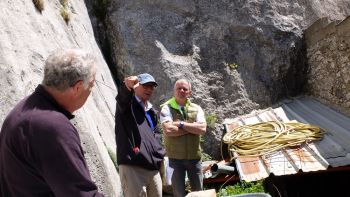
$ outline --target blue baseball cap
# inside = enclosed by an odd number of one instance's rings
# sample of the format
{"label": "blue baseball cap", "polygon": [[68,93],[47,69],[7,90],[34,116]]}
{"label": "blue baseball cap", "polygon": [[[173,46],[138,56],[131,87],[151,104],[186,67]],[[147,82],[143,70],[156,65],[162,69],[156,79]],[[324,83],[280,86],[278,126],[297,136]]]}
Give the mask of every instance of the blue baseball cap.
{"label": "blue baseball cap", "polygon": [[152,83],[156,86],[158,86],[158,85],[155,80],[154,77],[147,73],[141,73],[143,74],[139,74],[138,77],[137,75],[139,83],[142,85],[148,83]]}

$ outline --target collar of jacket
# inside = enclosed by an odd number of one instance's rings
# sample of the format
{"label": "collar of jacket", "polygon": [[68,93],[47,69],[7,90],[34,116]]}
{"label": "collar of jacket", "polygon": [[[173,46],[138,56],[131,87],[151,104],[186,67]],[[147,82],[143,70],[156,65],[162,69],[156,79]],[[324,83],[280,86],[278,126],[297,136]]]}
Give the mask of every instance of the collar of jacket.
{"label": "collar of jacket", "polygon": [[139,97],[135,95],[136,96],[134,96],[137,101],[142,107],[146,112],[150,110],[153,106],[149,101],[147,101],[147,105],[145,109],[145,104],[143,102]]}
{"label": "collar of jacket", "polygon": [[35,90],[36,93],[42,96],[54,105],[57,110],[62,113],[70,120],[74,118],[75,116],[60,105],[59,104],[54,98],[54,97],[49,94],[45,89],[43,85],[39,84]]}
{"label": "collar of jacket", "polygon": [[[176,101],[175,97],[173,97],[167,101],[163,104],[160,106],[163,107],[165,105],[169,105],[171,108],[181,111],[180,108],[180,107]],[[191,102],[188,98],[185,105],[185,109],[189,109],[188,108],[191,103]]]}

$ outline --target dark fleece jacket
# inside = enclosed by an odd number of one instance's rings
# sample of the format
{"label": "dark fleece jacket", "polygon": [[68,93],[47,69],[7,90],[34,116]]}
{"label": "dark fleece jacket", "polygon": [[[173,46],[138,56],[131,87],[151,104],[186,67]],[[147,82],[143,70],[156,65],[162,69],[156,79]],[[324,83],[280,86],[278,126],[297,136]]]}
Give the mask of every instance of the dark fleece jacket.
{"label": "dark fleece jacket", "polygon": [[40,84],[33,94],[21,101],[8,115],[3,124],[0,135],[0,196],[7,197],[47,197],[51,196],[74,197],[81,197],[104,196],[97,192],[97,187],[91,180],[85,160],[78,133],[70,121],[74,116],[59,105],[45,90]]}
{"label": "dark fleece jacket", "polygon": [[[147,122],[144,109],[135,98],[133,90],[129,91],[123,83],[118,89],[118,94],[116,98],[117,102],[115,119],[116,125],[115,129],[117,145],[117,159],[118,165],[122,164],[139,166],[140,167],[151,170],[159,170],[161,162],[165,156],[165,151],[161,144],[161,134],[159,128],[157,114],[154,109],[150,109],[149,113],[155,126],[151,135],[149,130],[139,130],[137,124],[140,125],[145,121]],[[140,151],[137,154],[134,150],[135,147],[138,147]],[[131,109],[134,112],[135,118],[133,117]]]}

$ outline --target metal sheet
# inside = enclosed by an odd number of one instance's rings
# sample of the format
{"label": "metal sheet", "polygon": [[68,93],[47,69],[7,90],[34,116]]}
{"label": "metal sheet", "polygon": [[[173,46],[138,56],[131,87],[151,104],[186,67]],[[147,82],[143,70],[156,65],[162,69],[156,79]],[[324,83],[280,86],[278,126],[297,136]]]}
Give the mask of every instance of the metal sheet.
{"label": "metal sheet", "polygon": [[[309,97],[303,97],[283,102],[277,107],[264,110],[247,115],[225,120],[224,124],[226,129],[231,130],[236,127],[243,125],[269,121],[277,121],[286,122],[295,120],[300,122],[317,125],[327,132],[321,141],[304,144],[300,147],[286,148],[269,155],[260,157],[237,157],[235,160],[241,179],[247,181],[254,181],[268,177],[272,173],[277,176],[286,175],[290,175],[303,172],[326,170],[330,167],[337,167],[350,165],[350,118]],[[235,152],[233,155],[238,156]]]}

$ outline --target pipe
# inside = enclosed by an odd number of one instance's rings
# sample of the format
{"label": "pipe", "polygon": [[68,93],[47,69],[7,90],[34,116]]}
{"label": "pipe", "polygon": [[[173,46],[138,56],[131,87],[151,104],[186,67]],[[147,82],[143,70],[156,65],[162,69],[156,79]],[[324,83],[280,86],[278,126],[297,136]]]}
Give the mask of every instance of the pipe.
{"label": "pipe", "polygon": [[235,168],[231,166],[225,165],[223,165],[213,164],[211,168],[211,170],[213,173],[214,175],[214,173],[229,174],[235,171]]}

